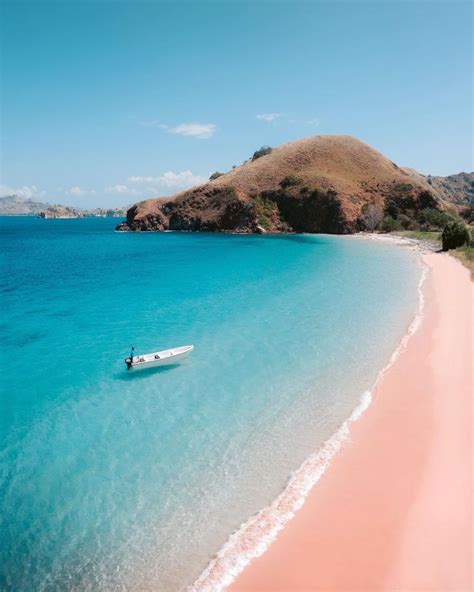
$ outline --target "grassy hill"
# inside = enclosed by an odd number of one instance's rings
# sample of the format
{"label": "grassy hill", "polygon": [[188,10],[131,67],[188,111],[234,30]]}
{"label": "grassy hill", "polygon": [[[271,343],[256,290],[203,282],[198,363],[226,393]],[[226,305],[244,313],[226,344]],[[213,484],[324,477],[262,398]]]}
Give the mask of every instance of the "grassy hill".
{"label": "grassy hill", "polygon": [[370,146],[350,136],[315,136],[277,147],[267,154],[253,159],[205,184],[177,194],[171,198],[157,198],[138,203],[127,212],[127,222],[119,226],[120,230],[169,230],[256,232],[314,232],[347,233],[366,229],[370,230],[383,223],[384,219],[398,219],[398,215],[406,216],[410,220],[417,220],[421,211],[432,209],[442,212],[457,208],[445,196],[424,177],[415,172],[401,168]]}

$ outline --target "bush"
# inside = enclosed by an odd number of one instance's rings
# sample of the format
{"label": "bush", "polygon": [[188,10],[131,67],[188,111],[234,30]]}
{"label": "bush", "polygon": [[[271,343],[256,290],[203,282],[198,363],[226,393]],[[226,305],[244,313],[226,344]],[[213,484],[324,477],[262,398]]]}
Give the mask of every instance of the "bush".
{"label": "bush", "polygon": [[434,208],[425,208],[420,211],[419,217],[419,221],[422,226],[427,230],[435,229],[433,230],[443,229],[448,223],[452,218],[446,213]]}
{"label": "bush", "polygon": [[223,173],[217,171],[210,175],[209,180],[211,181],[216,179],[221,176],[223,176]]}
{"label": "bush", "polygon": [[396,230],[400,230],[403,228],[402,227],[398,220],[389,215],[383,218],[381,225],[381,229],[385,232],[391,232]]}
{"label": "bush", "polygon": [[444,251],[457,248],[470,243],[470,234],[468,229],[462,222],[456,221],[450,221],[445,227],[442,233],[442,247]]}
{"label": "bush", "polygon": [[272,152],[272,148],[269,146],[262,146],[260,149],[255,152],[254,153],[252,157],[252,161],[256,161],[255,160]]}
{"label": "bush", "polygon": [[301,184],[302,181],[300,177],[299,177],[295,174],[290,174],[285,177],[284,177],[280,183],[280,185],[282,189],[286,189],[287,187],[294,186]]}

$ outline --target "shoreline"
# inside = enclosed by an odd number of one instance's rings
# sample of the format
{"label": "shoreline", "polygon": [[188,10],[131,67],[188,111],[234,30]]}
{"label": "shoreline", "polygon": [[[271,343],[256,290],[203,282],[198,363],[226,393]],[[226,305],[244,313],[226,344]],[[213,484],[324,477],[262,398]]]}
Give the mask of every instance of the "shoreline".
{"label": "shoreline", "polygon": [[[385,366],[380,370],[371,389],[362,394],[358,403],[350,415],[333,435],[315,452],[309,455],[302,465],[291,474],[284,489],[271,504],[252,516],[230,535],[228,539],[195,581],[187,588],[188,592],[216,592],[226,589],[230,586],[234,589],[233,582],[240,577],[257,558],[262,558],[277,540],[280,532],[286,529],[307,500],[315,486],[351,439],[351,425],[362,417],[372,403],[374,393],[385,375],[405,350],[411,338],[418,330],[422,323],[425,304],[425,296],[423,288],[429,273],[429,267],[422,259],[422,255],[432,251],[432,246],[401,237],[383,236],[365,233],[364,235],[352,235],[346,238],[355,239],[385,241],[418,251],[420,255],[418,264],[421,268],[421,274],[418,286],[418,308],[404,335]],[[248,588],[248,592],[255,592],[255,588]]]}
{"label": "shoreline", "polygon": [[[230,587],[233,592],[289,592],[317,590],[451,590],[458,592],[472,590],[471,492],[472,488],[472,403],[470,394],[472,334],[472,286],[467,268],[451,256],[424,252],[423,260],[431,268],[422,289],[426,309],[418,330],[408,337],[402,350],[379,376],[373,389],[373,402],[359,421],[351,424],[350,440],[328,466],[317,486],[310,491],[301,510],[259,558],[253,560]],[[215,570],[219,571],[218,556],[213,561]],[[454,357],[452,351],[459,343],[459,350]]]}

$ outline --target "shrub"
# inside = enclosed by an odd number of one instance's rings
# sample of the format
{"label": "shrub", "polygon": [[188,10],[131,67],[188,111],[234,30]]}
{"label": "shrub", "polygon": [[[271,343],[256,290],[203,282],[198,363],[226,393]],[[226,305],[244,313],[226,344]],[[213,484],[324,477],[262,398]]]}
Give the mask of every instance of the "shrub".
{"label": "shrub", "polygon": [[272,152],[272,148],[269,146],[262,146],[260,149],[255,152],[254,153],[252,157],[252,161],[256,161],[255,160]]}
{"label": "shrub", "polygon": [[391,216],[389,215],[388,215],[383,218],[381,225],[381,229],[385,232],[391,232],[397,230],[401,230],[402,228],[400,222]]}
{"label": "shrub", "polygon": [[398,216],[397,220],[401,226],[404,230],[416,230],[418,229],[418,225],[413,219],[403,213]]}
{"label": "shrub", "polygon": [[216,179],[221,176],[223,176],[223,173],[217,171],[210,175],[209,180],[211,181]]}
{"label": "shrub", "polygon": [[452,218],[448,214],[437,209],[428,207],[421,210],[419,217],[419,222],[424,226],[426,230],[435,229],[443,229]]}
{"label": "shrub", "polygon": [[301,184],[302,180],[302,179],[295,174],[290,174],[285,177],[284,177],[280,183],[280,185],[282,189],[286,189],[287,187],[294,186]]}
{"label": "shrub", "polygon": [[442,233],[442,245],[443,251],[445,251],[459,247],[470,243],[470,234],[468,228],[461,222],[453,220],[446,225]]}
{"label": "shrub", "polygon": [[385,212],[386,216],[393,218],[397,218],[401,211],[400,208],[395,200],[391,198],[387,198],[385,204]]}
{"label": "shrub", "polygon": [[419,194],[418,201],[418,210],[422,210],[426,208],[435,209],[437,208],[437,203],[433,195],[428,191],[423,191]]}

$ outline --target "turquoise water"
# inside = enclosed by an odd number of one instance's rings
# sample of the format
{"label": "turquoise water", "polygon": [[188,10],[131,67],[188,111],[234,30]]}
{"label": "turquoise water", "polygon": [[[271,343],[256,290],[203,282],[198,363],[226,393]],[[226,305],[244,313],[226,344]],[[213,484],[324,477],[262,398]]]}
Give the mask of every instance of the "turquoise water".
{"label": "turquoise water", "polygon": [[[0,457],[1,549],[0,588],[15,590],[180,590],[193,581],[235,528],[277,496],[291,473],[338,428],[373,382],[402,337],[417,308],[420,271],[412,251],[384,243],[338,237],[297,235],[273,237],[200,234],[114,234],[114,219],[42,220],[27,218],[1,218],[2,373],[1,378]],[[128,374],[123,363],[131,344],[141,353],[190,343],[196,346],[191,356],[178,367]]]}

